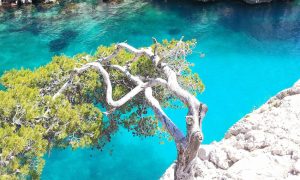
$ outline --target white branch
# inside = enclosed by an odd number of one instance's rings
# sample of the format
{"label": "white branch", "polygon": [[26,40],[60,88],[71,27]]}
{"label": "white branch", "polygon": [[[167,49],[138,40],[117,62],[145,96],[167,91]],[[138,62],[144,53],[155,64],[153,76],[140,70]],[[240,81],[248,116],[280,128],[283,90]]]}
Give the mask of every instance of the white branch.
{"label": "white branch", "polygon": [[[135,54],[143,54],[149,57],[156,66],[164,73],[167,78],[167,85],[162,83],[162,85],[166,86],[169,90],[185,104],[187,105],[189,110],[187,117],[186,115],[187,136],[184,141],[184,145],[178,146],[178,140],[181,136],[179,130],[173,132],[171,127],[168,130],[175,140],[177,145],[178,155],[178,159],[176,171],[176,176],[180,174],[184,174],[187,170],[186,168],[189,164],[197,155],[198,149],[203,139],[202,128],[202,121],[207,111],[206,105],[201,103],[197,98],[186,90],[181,87],[178,83],[177,76],[176,72],[169,67],[168,64],[162,62],[162,59],[151,51],[151,48],[145,49],[137,49],[125,43],[121,43],[120,46]],[[147,98],[149,102],[152,106],[156,114],[162,122],[169,119],[163,112],[159,105],[158,101],[152,96],[151,89],[147,89]],[[177,51],[179,46],[182,42],[182,38],[178,43],[175,48],[168,53],[167,56],[173,56],[176,58],[178,55]],[[185,50],[181,50],[184,52],[179,52],[184,56],[186,55]],[[170,127],[174,124],[169,123]],[[171,120],[166,122],[172,122]],[[156,42],[156,46],[158,45]]]}
{"label": "white branch", "polygon": [[[201,120],[203,119],[207,109],[206,105],[200,103],[198,99],[193,95],[186,90],[181,87],[178,83],[177,76],[176,72],[171,69],[166,63],[158,63],[162,61],[161,60],[160,57],[156,55],[152,52],[151,47],[147,48],[137,49],[131,46],[126,43],[120,43],[116,46],[126,49],[130,52],[137,54],[143,54],[147,56],[151,59],[152,59],[156,66],[161,66],[163,72],[166,76],[168,78],[167,87],[170,91],[174,93],[174,95],[178,97],[182,102],[188,106],[189,110],[189,116],[193,116],[192,117],[193,120],[191,122],[187,122],[189,125],[190,130],[187,131],[192,133],[189,134],[190,137],[193,133],[199,132],[201,131],[200,126],[201,128]],[[176,49],[182,42],[182,37],[181,39],[176,46]],[[171,51],[172,53],[176,53],[172,50]],[[161,84],[165,86],[166,84],[162,83]],[[199,112],[200,110],[201,108],[201,112]]]}
{"label": "white branch", "polygon": [[162,109],[157,99],[153,97],[152,90],[152,89],[153,88],[149,87],[145,89],[145,96],[149,104],[153,109],[155,113],[156,116],[167,130],[172,137],[173,137],[175,141],[177,146],[186,146],[185,136],[183,134],[177,127],[173,122],[165,113]]}
{"label": "white branch", "polygon": [[119,52],[122,48],[117,46],[115,47],[117,47],[115,51],[112,51],[114,52],[110,55],[106,57],[98,59],[97,61],[102,62],[107,62],[114,58],[115,57],[116,57]]}
{"label": "white branch", "polygon": [[91,68],[96,69],[102,76],[106,85],[106,100],[109,105],[113,107],[119,107],[123,105],[130,100],[139,93],[147,87],[151,85],[153,83],[142,83],[138,85],[128,93],[120,99],[116,101],[113,100],[112,95],[112,84],[110,79],[109,74],[103,67],[99,62],[92,62],[90,63],[89,63],[80,68],[76,68],[74,71],[74,74],[71,74],[71,77],[53,97],[54,99],[58,97],[60,95],[67,89],[70,84],[71,86],[72,78],[73,80],[75,74],[79,74]]}
{"label": "white branch", "polygon": [[152,52],[152,48],[151,47],[138,49],[135,48],[126,43],[119,43],[117,46],[125,49],[132,53],[136,54],[138,56],[145,55],[149,57],[155,65],[159,65],[158,64],[160,60],[159,56],[158,56]]}
{"label": "white branch", "polygon": [[133,81],[137,84],[142,84],[143,82],[139,77],[135,76],[134,76],[124,67],[117,65],[112,65],[108,66],[119,71],[126,75],[126,77]]}
{"label": "white branch", "polygon": [[96,61],[87,64],[80,68],[75,68],[74,72],[70,74],[70,79],[65,83],[53,97],[53,99],[57,98],[59,96],[71,85],[75,75],[80,74],[87,70],[92,68],[97,70],[102,76],[106,85],[106,100],[109,105],[115,108],[119,107],[123,105],[134,97],[139,93],[145,89],[145,88],[154,86],[160,84],[167,84],[165,83],[167,82],[160,78],[154,79],[148,82],[144,83],[139,77],[131,75],[126,69],[126,68],[116,65],[109,66],[120,71],[124,73],[130,80],[134,81],[137,86],[120,99],[116,101],[112,99],[112,84],[110,79],[109,74],[98,61]]}

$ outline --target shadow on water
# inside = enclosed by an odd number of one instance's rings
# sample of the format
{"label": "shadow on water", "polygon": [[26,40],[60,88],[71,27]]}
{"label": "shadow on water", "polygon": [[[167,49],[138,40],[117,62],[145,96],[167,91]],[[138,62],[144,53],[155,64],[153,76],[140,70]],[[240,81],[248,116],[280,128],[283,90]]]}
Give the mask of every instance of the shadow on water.
{"label": "shadow on water", "polygon": [[24,25],[19,28],[15,29],[14,28],[8,29],[8,32],[24,32],[26,31],[32,33],[33,35],[37,35],[41,33],[43,30],[43,25],[38,21],[40,20],[36,18],[32,18],[30,19],[24,19]]}
{"label": "shadow on water", "polygon": [[66,29],[68,30],[63,30],[60,35],[59,38],[53,40],[49,42],[49,48],[51,52],[58,52],[66,48],[71,42],[74,39],[78,36],[78,32],[70,29]]}
{"label": "shadow on water", "polygon": [[232,3],[229,5],[223,5],[218,9],[219,15],[219,23],[225,27],[233,31],[239,32],[243,32],[248,34],[254,38],[261,41],[268,40],[291,40],[298,41],[300,37],[299,31],[300,29],[300,7],[294,2],[275,2],[271,4],[263,4],[259,6],[254,6],[246,5],[239,3]]}
{"label": "shadow on water", "polygon": [[168,30],[168,34],[173,35],[177,35],[181,33],[182,33],[180,29],[178,28],[173,28]]}
{"label": "shadow on water", "polygon": [[[271,3],[256,5],[249,5],[238,0],[236,1],[221,1],[205,3],[190,0],[184,2],[176,0],[169,0],[166,2],[155,0],[151,3],[158,9],[172,12],[176,11],[181,18],[188,20],[188,26],[199,23],[200,18],[206,16],[211,20],[213,15],[212,13],[216,14],[218,18],[218,22],[217,23],[230,30],[236,32],[241,32],[246,33],[256,39],[261,41],[268,40],[286,40],[299,41],[300,37],[300,7],[299,3],[292,1],[285,2],[279,1],[275,1]],[[180,33],[180,29],[173,28],[168,30],[170,35],[176,35]],[[207,15],[208,12],[212,15]]]}
{"label": "shadow on water", "polygon": [[32,21],[25,26],[24,28],[27,32],[28,31],[34,35],[37,35],[43,31],[43,26],[36,20],[37,21]]}

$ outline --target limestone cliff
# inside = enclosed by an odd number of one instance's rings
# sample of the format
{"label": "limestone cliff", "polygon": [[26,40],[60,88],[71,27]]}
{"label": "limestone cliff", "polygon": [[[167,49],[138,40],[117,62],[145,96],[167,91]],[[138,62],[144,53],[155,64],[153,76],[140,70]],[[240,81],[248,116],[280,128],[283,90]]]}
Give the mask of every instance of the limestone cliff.
{"label": "limestone cliff", "polygon": [[[198,152],[198,159],[193,163],[192,167],[196,170],[197,174],[191,174],[190,179],[241,179],[245,180],[276,179],[300,179],[300,79],[294,86],[279,93],[258,109],[244,117],[231,128],[229,130],[222,141],[213,143],[208,145],[202,145]],[[173,173],[175,164],[171,165],[160,179],[165,180],[170,180],[174,179]]]}

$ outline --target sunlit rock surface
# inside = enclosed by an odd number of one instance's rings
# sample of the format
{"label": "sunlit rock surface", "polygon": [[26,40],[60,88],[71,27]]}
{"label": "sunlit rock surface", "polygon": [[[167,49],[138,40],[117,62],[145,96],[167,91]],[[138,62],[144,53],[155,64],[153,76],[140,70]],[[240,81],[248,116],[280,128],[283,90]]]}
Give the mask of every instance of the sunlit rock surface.
{"label": "sunlit rock surface", "polygon": [[[229,130],[222,141],[213,143],[209,145],[202,145],[198,153],[198,159],[194,162],[193,167],[197,170],[196,174],[191,175],[191,179],[241,179],[245,180],[276,179],[300,179],[300,79],[292,88],[285,90],[276,96],[272,98],[266,103],[258,109],[247,115],[234,125]],[[174,164],[172,164],[161,178],[163,180],[174,180]]]}

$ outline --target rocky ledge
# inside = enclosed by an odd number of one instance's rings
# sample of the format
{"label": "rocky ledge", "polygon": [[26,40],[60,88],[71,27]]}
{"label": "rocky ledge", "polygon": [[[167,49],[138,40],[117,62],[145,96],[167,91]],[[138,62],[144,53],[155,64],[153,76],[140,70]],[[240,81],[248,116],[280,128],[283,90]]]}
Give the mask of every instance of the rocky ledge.
{"label": "rocky ledge", "polygon": [[[244,180],[287,179],[293,180],[300,179],[300,79],[294,86],[279,93],[258,109],[244,117],[232,127],[229,130],[222,141],[213,143],[208,145],[202,145],[198,152],[198,158],[193,162],[192,166],[196,173],[191,175],[190,179],[240,179]],[[173,180],[175,163],[167,169],[161,180]]]}

